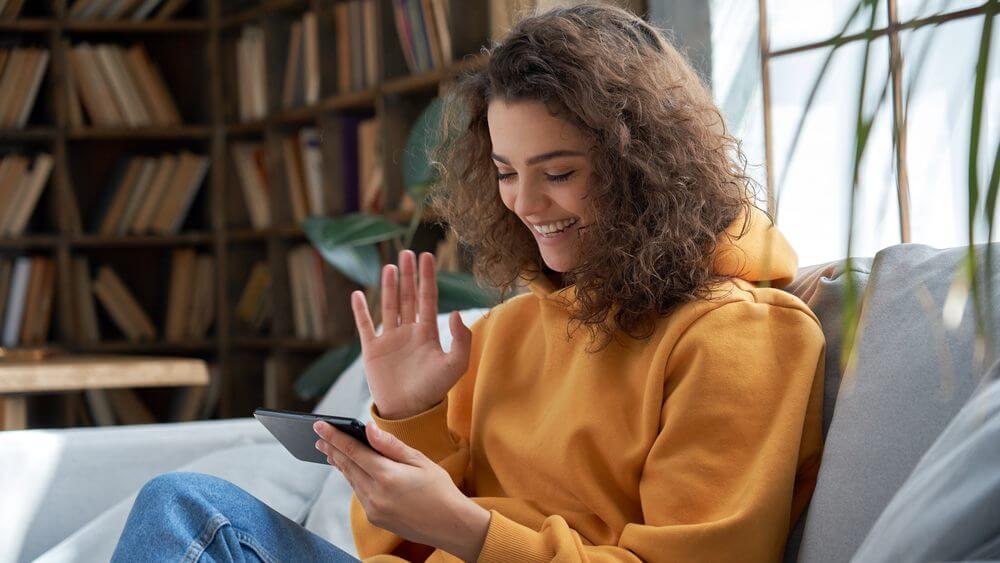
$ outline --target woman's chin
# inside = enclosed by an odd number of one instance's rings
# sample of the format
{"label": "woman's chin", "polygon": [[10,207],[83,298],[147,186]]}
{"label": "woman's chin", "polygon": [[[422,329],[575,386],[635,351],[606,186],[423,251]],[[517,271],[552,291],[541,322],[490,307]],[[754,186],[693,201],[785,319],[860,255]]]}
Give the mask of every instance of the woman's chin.
{"label": "woman's chin", "polygon": [[543,252],[542,255],[543,260],[548,268],[556,272],[564,273],[570,271],[574,266],[572,261],[562,256],[550,256]]}

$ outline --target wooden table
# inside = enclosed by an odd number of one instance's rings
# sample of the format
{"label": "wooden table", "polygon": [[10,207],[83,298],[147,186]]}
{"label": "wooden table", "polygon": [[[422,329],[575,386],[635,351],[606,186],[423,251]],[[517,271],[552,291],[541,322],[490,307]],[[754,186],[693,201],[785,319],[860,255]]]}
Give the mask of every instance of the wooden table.
{"label": "wooden table", "polygon": [[0,430],[25,429],[27,424],[26,394],[33,393],[140,387],[193,386],[206,386],[210,378],[204,360],[185,358],[136,356],[86,356],[60,355],[37,360],[0,360]]}

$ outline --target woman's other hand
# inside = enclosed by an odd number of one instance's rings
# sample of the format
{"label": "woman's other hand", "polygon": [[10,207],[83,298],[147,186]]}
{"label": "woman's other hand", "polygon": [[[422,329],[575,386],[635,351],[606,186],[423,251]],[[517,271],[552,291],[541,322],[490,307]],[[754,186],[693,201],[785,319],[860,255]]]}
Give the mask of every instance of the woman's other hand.
{"label": "woman's other hand", "polygon": [[466,561],[476,561],[486,538],[491,518],[490,512],[469,499],[453,482],[447,471],[416,450],[371,422],[366,427],[366,433],[373,450],[327,423],[321,421],[314,424],[314,430],[320,438],[314,446],[326,455],[328,462],[338,468],[350,484],[370,523],[410,541],[442,549]]}
{"label": "woman's other hand", "polygon": [[405,418],[425,411],[444,399],[448,392],[468,369],[472,331],[464,325],[458,312],[452,312],[449,321],[453,341],[451,351],[446,354],[442,349],[437,326],[438,298],[434,259],[431,253],[421,253],[419,268],[419,287],[417,280],[417,257],[411,250],[400,252],[399,267],[390,264],[383,267],[381,278],[382,288],[382,333],[377,337],[363,291],[354,291],[351,296],[353,315],[361,340],[363,361],[370,390],[379,415],[391,419]]}

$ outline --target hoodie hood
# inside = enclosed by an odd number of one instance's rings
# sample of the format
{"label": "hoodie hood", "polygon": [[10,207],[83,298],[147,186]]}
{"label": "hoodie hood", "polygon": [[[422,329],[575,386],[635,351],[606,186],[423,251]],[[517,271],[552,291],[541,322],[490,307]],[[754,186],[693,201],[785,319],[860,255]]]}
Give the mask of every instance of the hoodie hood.
{"label": "hoodie hood", "polygon": [[[768,281],[771,287],[782,288],[792,281],[797,271],[798,261],[797,255],[785,237],[763,210],[750,206],[750,226],[742,238],[737,238],[743,226],[745,213],[741,213],[719,238],[714,266],[715,272],[723,276],[739,278],[757,284]],[[575,291],[575,286],[557,289],[549,278],[531,271],[526,271],[521,275],[525,279],[535,276],[528,284],[529,289],[538,297],[550,297],[556,295],[572,301]]]}

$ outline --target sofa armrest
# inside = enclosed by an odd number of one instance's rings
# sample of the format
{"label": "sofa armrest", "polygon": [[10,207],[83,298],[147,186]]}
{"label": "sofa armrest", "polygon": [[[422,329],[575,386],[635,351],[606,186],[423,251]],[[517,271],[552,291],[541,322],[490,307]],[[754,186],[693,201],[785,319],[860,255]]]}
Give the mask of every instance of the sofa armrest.
{"label": "sofa armrest", "polygon": [[240,445],[273,441],[269,433],[252,418],[181,423],[58,430],[32,430],[0,433],[0,498],[6,499],[0,505],[0,550],[0,561],[30,560],[61,540],[120,500],[133,493],[152,477],[177,468],[215,450]]}

